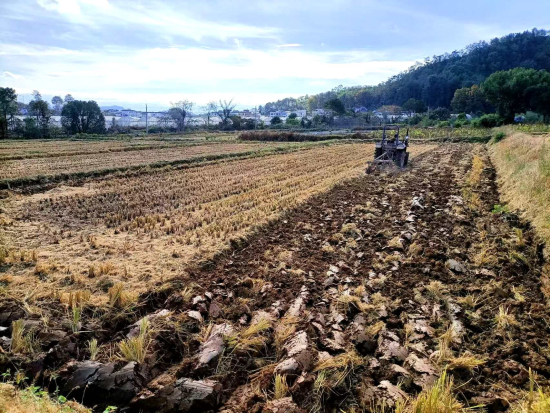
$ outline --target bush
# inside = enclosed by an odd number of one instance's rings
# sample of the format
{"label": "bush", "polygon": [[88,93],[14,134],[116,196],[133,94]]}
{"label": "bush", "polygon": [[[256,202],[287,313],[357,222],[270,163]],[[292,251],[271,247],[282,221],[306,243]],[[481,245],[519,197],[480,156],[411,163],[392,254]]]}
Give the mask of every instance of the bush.
{"label": "bush", "polygon": [[504,139],[506,135],[502,132],[498,132],[494,137],[494,142],[497,143]]}
{"label": "bush", "polygon": [[428,118],[426,115],[419,124],[423,127],[427,127],[434,126],[436,125],[436,121]]}
{"label": "bush", "polygon": [[449,127],[450,125],[448,121],[440,121],[437,126],[440,128],[442,128]]}
{"label": "bush", "polygon": [[422,115],[416,114],[414,116],[408,119],[406,123],[407,123],[410,125],[418,125],[423,119]]}
{"label": "bush", "polygon": [[444,108],[437,108],[429,113],[429,119],[432,120],[444,121],[449,119],[450,117],[450,112],[448,109]]}
{"label": "bush", "polygon": [[543,116],[531,111],[527,111],[524,117],[524,119],[523,123],[531,124],[542,123],[543,121]]}
{"label": "bush", "polygon": [[487,114],[473,120],[471,124],[475,127],[491,128],[494,127],[499,126],[503,124],[503,119],[501,118],[496,114]]}

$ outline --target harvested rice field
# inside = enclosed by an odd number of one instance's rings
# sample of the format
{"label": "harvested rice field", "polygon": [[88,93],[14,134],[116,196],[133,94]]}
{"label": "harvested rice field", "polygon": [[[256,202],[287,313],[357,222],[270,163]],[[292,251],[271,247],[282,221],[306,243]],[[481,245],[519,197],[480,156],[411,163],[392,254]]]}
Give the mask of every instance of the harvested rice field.
{"label": "harvested rice field", "polygon": [[[374,144],[345,142],[261,151],[247,156],[121,172],[116,174],[55,183],[41,187],[2,190],[0,289],[0,371],[24,371],[28,381],[79,402],[98,413],[111,406],[127,412],[282,412],[463,413],[471,411],[548,412],[550,314],[545,278],[544,243],[529,223],[500,205],[496,173],[485,145],[464,143],[410,145],[411,160],[405,171],[387,167],[365,175],[366,162],[373,158]],[[164,151],[168,149],[109,152],[113,163],[133,162],[125,156]],[[201,150],[259,144],[219,143],[185,148]]]}
{"label": "harvested rice field", "polygon": [[139,147],[131,146],[132,150],[111,150],[83,153],[79,152],[66,155],[41,157],[29,157],[21,159],[3,160],[0,165],[0,180],[10,180],[43,176],[48,176],[80,174],[98,171],[113,170],[159,163],[168,163],[176,161],[183,161],[195,158],[219,156],[242,153],[247,153],[278,148],[290,148],[297,144],[259,143],[224,143],[218,142],[208,144],[178,145],[174,144],[151,148],[151,146]]}

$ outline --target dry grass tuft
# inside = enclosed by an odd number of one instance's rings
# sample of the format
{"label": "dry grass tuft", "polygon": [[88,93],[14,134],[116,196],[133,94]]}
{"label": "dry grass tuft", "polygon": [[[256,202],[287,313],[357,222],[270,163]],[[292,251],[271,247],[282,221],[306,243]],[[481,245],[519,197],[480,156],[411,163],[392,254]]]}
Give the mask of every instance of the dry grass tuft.
{"label": "dry grass tuft", "polygon": [[375,324],[366,328],[365,332],[370,336],[374,338],[375,337],[384,329],[386,325],[384,322],[380,321]]}
{"label": "dry grass tuft", "polygon": [[90,359],[91,361],[95,361],[96,360],[99,349],[98,350],[98,345],[97,338],[96,340],[95,338],[89,341],[88,342],[88,349],[90,353]]}
{"label": "dry grass tuft", "polygon": [[119,343],[119,349],[122,354],[122,358],[127,361],[134,361],[139,363],[143,363],[147,355],[148,348],[151,342],[149,335],[150,335],[150,328],[148,318],[143,318],[140,325],[140,331],[138,336],[127,339]]}
{"label": "dry grass tuft", "polygon": [[278,323],[275,329],[274,338],[275,345],[277,350],[278,354],[281,354],[283,347],[285,343],[297,330],[298,318],[290,315],[285,315]]}
{"label": "dry grass tuft", "polygon": [[360,311],[365,313],[373,310],[374,306],[363,302],[361,298],[357,296],[349,294],[349,291],[344,291],[337,297],[336,302],[336,307],[341,310],[348,312],[351,308],[353,306]]}
{"label": "dry grass tuft", "polygon": [[36,340],[32,331],[26,332],[24,330],[24,321],[22,319],[12,322],[12,337],[10,349],[12,353],[28,354],[32,354],[39,348],[39,344],[37,340]]}
{"label": "dry grass tuft", "polygon": [[471,411],[478,407],[464,407],[456,398],[453,393],[453,378],[449,377],[445,369],[439,379],[430,387],[424,390],[412,401],[408,401],[403,405],[400,408],[403,413],[463,413]]}
{"label": "dry grass tuft", "polygon": [[498,313],[495,317],[495,323],[498,329],[503,332],[507,331],[511,326],[517,325],[517,322],[513,314],[509,314],[509,309],[501,305]]}
{"label": "dry grass tuft", "polygon": [[132,303],[134,298],[130,293],[124,291],[124,286],[122,283],[118,283],[109,288],[108,293],[109,306],[116,308],[122,308]]}
{"label": "dry grass tuft", "polygon": [[484,364],[488,361],[482,358],[478,358],[472,355],[463,355],[458,357],[452,357],[448,359],[448,363],[446,366],[447,370],[455,370],[460,369],[471,370]]}
{"label": "dry grass tuft", "polygon": [[324,372],[327,378],[325,381],[325,387],[330,381],[330,387],[333,388],[338,386],[343,383],[350,373],[356,368],[362,365],[365,361],[354,351],[348,351],[350,352],[343,353],[317,364],[313,371],[314,372]]}
{"label": "dry grass tuft", "polygon": [[260,351],[265,346],[267,338],[262,334],[271,328],[271,324],[270,321],[263,318],[256,323],[250,326],[244,330],[226,337],[228,347],[234,351],[240,350],[255,353]]}
{"label": "dry grass tuft", "polygon": [[445,295],[448,291],[448,289],[444,284],[439,281],[433,281],[431,282],[426,287],[427,291],[429,292],[432,297],[440,301],[442,301],[443,300]]}
{"label": "dry grass tuft", "polygon": [[274,399],[279,399],[283,398],[287,395],[289,390],[288,385],[286,380],[286,376],[277,374],[274,379]]}
{"label": "dry grass tuft", "polygon": [[512,405],[510,409],[510,413],[546,413],[550,412],[550,390],[539,387],[535,381],[534,375],[530,368],[529,373],[530,378],[529,383],[529,389],[518,402]]}

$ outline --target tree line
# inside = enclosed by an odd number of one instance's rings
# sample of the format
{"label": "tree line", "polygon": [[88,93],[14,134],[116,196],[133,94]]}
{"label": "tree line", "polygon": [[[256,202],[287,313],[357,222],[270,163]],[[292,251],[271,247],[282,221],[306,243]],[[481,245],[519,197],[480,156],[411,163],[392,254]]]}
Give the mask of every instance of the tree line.
{"label": "tree line", "polygon": [[[450,109],[456,90],[479,85],[493,73],[500,71],[507,71],[518,67],[537,70],[550,70],[550,31],[535,29],[528,31],[512,34],[487,42],[483,41],[469,45],[465,49],[427,58],[401,73],[376,86],[361,86],[347,87],[339,86],[329,91],[315,95],[296,98],[289,98],[267,103],[262,108],[262,113],[266,114],[274,110],[289,110],[322,108],[329,100],[339,98],[348,110],[358,106],[373,110],[385,105],[397,105],[402,106],[411,99],[422,101],[425,106],[434,109],[440,107]],[[491,107],[481,107],[480,111],[488,111]]]}
{"label": "tree line", "polygon": [[[64,99],[59,96],[54,96],[50,103],[44,100],[39,91],[33,91],[33,97],[27,106],[17,100],[17,92],[12,88],[0,87],[0,139],[16,136],[27,138],[47,138],[63,135],[86,134],[103,134],[107,132],[105,116],[96,102],[91,100],[87,101],[74,99],[71,94],[66,95]],[[199,108],[204,118],[206,128],[213,126],[222,129],[254,129],[255,125],[253,120],[248,119],[244,120],[231,115],[236,105],[233,101],[219,100],[219,102],[212,101]],[[191,113],[196,104],[188,100],[171,102],[171,107],[161,121],[162,126],[155,126],[151,128],[154,133],[156,128],[165,131],[182,131],[189,126]],[[123,129],[118,126],[113,118],[109,126],[115,134]],[[54,115],[61,115],[60,128],[51,121]],[[213,125],[214,118],[220,119],[217,125]],[[26,115],[22,120],[20,116],[24,110]]]}
{"label": "tree line", "polygon": [[[15,116],[21,111],[23,105],[17,101],[17,92],[12,88],[6,88],[0,87],[0,138],[4,139],[12,135],[30,138],[46,138],[63,133],[71,135],[81,133],[101,134],[105,132],[105,118],[98,105],[95,101],[86,101],[76,100],[69,94],[63,99],[59,96],[54,96],[50,104],[44,100],[38,91],[33,91],[33,98],[26,108],[28,113],[24,119]],[[61,116],[61,132],[52,123],[52,116],[58,112]]]}

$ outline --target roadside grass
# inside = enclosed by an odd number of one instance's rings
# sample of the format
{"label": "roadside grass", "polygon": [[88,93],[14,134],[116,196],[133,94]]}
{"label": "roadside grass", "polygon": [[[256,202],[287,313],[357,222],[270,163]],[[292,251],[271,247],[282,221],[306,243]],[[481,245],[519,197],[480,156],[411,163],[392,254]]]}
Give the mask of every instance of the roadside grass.
{"label": "roadside grass", "polygon": [[516,132],[488,148],[493,163],[497,171],[499,184],[503,199],[511,209],[522,211],[525,217],[534,224],[539,234],[545,239],[546,243],[550,246],[550,135],[529,135],[525,133]]}

